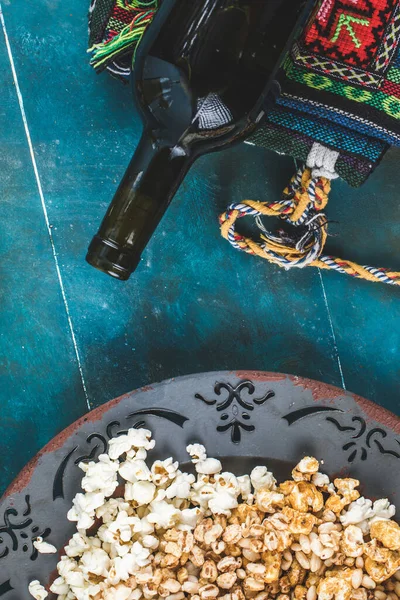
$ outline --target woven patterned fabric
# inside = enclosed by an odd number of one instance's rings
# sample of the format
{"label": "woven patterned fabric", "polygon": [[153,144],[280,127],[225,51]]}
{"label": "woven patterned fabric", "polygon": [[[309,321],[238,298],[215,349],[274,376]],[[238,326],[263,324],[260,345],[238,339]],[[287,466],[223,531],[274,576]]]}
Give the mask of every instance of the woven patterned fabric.
{"label": "woven patterned fabric", "polygon": [[103,40],[109,19],[116,3],[115,0],[100,0],[102,1],[92,0],[89,12],[89,44],[90,48],[94,43],[99,43]]}
{"label": "woven patterned fabric", "polygon": [[[293,48],[279,75],[281,94],[273,108],[269,110],[265,122],[251,139],[253,143],[305,161],[314,141],[339,152],[337,170],[340,176],[353,186],[361,185],[377,165],[390,145],[400,145],[400,0],[318,0],[312,18]],[[150,8],[155,11],[156,0],[96,0],[92,9],[91,42],[106,44],[115,40],[132,22],[133,11],[140,5],[142,10]],[[108,60],[102,59],[102,68],[107,68],[116,75],[125,76],[129,74],[129,62],[137,42],[125,44],[117,51],[113,50]]]}
{"label": "woven patterned fabric", "polygon": [[400,145],[400,4],[399,0],[324,0],[319,3],[309,24],[293,48],[280,76],[282,92],[275,109],[269,113],[267,125],[254,136],[257,143],[304,160],[314,140],[341,152],[338,167],[339,174],[350,183],[356,186],[362,183],[379,162],[389,145]]}

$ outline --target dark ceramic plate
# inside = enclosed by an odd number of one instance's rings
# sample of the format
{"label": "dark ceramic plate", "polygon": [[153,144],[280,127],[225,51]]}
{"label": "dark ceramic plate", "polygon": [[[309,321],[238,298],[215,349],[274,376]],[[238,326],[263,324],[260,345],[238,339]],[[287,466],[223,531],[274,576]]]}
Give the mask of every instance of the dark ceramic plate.
{"label": "dark ceramic plate", "polygon": [[217,372],[179,378],[143,388],[112,401],[88,414],[59,435],[24,469],[0,501],[0,600],[32,600],[27,589],[31,579],[39,579],[44,585],[48,583],[58,559],[58,555],[38,555],[31,543],[39,534],[61,549],[74,532],[74,525],[67,521],[66,513],[76,492],[80,490],[81,471],[77,466],[79,462],[92,460],[106,450],[108,440],[130,427],[146,426],[152,430],[157,444],[151,458],[172,456],[183,463],[187,462],[186,445],[191,442],[203,442],[211,456],[222,457],[224,467],[241,475],[257,464],[266,463],[279,478],[288,477],[294,464],[307,453],[323,461],[323,470],[331,475],[348,473],[362,480],[364,493],[372,498],[388,496],[393,503],[400,505],[400,480],[397,476],[400,463],[400,419],[369,401],[324,384],[285,375],[257,372]]}

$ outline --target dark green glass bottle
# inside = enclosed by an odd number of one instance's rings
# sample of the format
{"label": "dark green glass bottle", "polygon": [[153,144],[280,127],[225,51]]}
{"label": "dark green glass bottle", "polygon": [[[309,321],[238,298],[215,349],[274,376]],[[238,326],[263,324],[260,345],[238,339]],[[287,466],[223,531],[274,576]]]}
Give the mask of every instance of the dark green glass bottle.
{"label": "dark green glass bottle", "polygon": [[275,75],[294,37],[312,9],[313,0],[165,0],[141,42],[136,59],[133,80],[134,96],[144,124],[142,139],[109,208],[98,232],[90,244],[86,260],[93,266],[121,280],[127,280],[136,267],[142,252],[192,163],[199,155],[229,147],[250,135],[264,115],[266,102],[274,84]]}

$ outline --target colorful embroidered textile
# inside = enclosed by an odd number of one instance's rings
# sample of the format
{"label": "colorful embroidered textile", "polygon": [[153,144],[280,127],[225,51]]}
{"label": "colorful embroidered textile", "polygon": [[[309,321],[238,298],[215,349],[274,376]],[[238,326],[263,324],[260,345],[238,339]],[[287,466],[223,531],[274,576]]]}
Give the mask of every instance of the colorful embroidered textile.
{"label": "colorful embroidered textile", "polygon": [[[337,173],[351,185],[358,186],[362,184],[380,161],[389,145],[400,145],[400,0],[319,0],[309,24],[294,46],[279,75],[281,94],[274,108],[269,111],[266,121],[253,137],[252,142],[305,162],[315,141],[338,152],[339,156],[336,166]],[[161,0],[94,0],[91,9],[91,49],[93,53],[92,64],[98,71],[106,68],[116,75],[123,77],[129,76],[132,55],[145,29],[153,17]]]}
{"label": "colorful embroidered textile", "polygon": [[400,145],[400,56],[399,49],[400,27],[400,4],[398,0],[324,0],[318,4],[316,12],[301,38],[294,46],[280,77],[282,92],[275,109],[268,115],[268,125],[255,135],[258,143],[279,151],[290,154],[304,161],[315,140],[339,151],[341,158],[337,165],[338,174],[354,185],[360,185],[379,161],[388,145]]}

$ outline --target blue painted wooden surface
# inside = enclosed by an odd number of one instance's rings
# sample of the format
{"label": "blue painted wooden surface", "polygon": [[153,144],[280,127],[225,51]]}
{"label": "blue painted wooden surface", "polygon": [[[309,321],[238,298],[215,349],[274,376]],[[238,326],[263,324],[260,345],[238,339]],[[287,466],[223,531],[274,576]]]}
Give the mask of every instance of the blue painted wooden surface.
{"label": "blue painted wooden surface", "polygon": [[[286,272],[254,258],[234,252],[219,235],[216,217],[232,199],[277,197],[295,169],[291,160],[245,145],[224,153],[202,158],[193,168],[152,240],[135,275],[124,284],[93,270],[84,261],[86,248],[101,219],[140,135],[140,125],[131,105],[129,88],[90,71],[86,54],[86,2],[50,0],[3,1],[3,12],[10,45],[7,50],[4,34],[0,39],[1,98],[0,119],[0,192],[1,196],[0,274],[0,493],[28,460],[60,430],[88,410],[120,394],[150,382],[185,373],[230,368],[275,370],[307,376],[350,389],[399,413],[400,290],[311,270]],[[398,207],[399,151],[392,150],[366,185],[361,190],[351,190],[346,184],[336,181],[328,210],[333,235],[328,250],[339,255],[400,269],[400,223]],[[13,74],[10,53],[16,67]]]}

